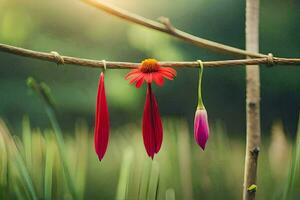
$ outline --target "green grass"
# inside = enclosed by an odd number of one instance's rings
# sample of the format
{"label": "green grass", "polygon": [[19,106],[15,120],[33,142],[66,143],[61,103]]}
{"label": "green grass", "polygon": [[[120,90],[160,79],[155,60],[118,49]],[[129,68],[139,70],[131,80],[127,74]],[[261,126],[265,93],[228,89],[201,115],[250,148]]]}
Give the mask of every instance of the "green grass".
{"label": "green grass", "polygon": [[[295,199],[299,198],[299,193],[300,191],[299,186],[300,182],[299,178],[297,179],[300,175],[299,164],[300,166],[300,119],[298,125],[298,130],[296,139],[295,144],[296,144],[294,148],[293,147],[293,151],[292,160],[291,158],[289,173],[285,189],[283,197],[285,199]],[[298,187],[295,186],[298,185]]]}
{"label": "green grass", "polygon": [[[72,178],[77,199],[193,199],[241,199],[244,158],[244,144],[233,138],[229,138],[221,124],[214,124],[206,152],[202,152],[190,136],[186,121],[176,119],[164,119],[165,136],[163,146],[160,152],[152,161],[147,155],[144,149],[139,125],[131,124],[112,130],[109,148],[102,162],[98,160],[93,148],[92,132],[85,123],[80,122],[75,125],[75,133],[65,135],[64,142],[65,163]],[[31,128],[28,118],[24,118],[22,135],[18,137],[9,132],[4,122],[0,120],[0,192],[2,199],[73,199],[66,178],[54,130],[40,130],[36,128]],[[290,167],[286,163],[290,157],[290,142],[283,143],[282,139],[271,138],[270,142],[263,142],[259,163],[258,186],[257,194],[259,199],[281,199],[287,186],[293,189],[288,189],[289,199],[299,199],[299,190],[296,186],[299,182],[299,168],[291,166],[292,172],[288,172]],[[287,148],[287,154],[282,156],[276,151]],[[284,166],[271,166],[278,162]],[[293,157],[293,164],[300,161]],[[283,134],[277,129],[276,134]],[[292,176],[292,183],[289,183]]]}
{"label": "green grass", "polygon": [[[56,117],[55,103],[51,97],[49,88],[43,83],[40,84],[30,77],[28,84],[38,95],[42,100],[52,128],[45,130],[31,127],[29,118],[25,117],[22,123],[22,133],[11,133],[4,122],[0,118],[0,199],[80,199],[128,199],[149,200],[164,199],[168,200],[181,199],[242,199],[242,190],[245,144],[243,135],[238,139],[230,137],[221,123],[211,124],[211,134],[207,148],[204,153],[193,140],[191,130],[189,130],[187,122],[181,119],[164,119],[164,142],[161,150],[152,162],[144,150],[140,125],[134,124],[129,124],[112,130],[108,149],[104,158],[100,163],[93,149],[93,131],[83,122],[77,122],[74,129],[74,133],[63,133]],[[296,142],[290,142],[286,137],[281,122],[275,122],[271,131],[271,138],[266,138],[262,141],[258,172],[257,195],[259,199],[300,199],[299,187],[300,183],[299,173],[300,151],[300,128],[298,130]]]}

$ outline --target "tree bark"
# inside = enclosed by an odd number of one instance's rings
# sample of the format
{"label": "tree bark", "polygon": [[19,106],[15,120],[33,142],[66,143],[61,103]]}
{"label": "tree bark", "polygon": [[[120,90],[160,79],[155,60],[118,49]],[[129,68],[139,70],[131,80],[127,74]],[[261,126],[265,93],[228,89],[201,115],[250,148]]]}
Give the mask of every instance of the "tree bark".
{"label": "tree bark", "polygon": [[[247,136],[246,147],[245,166],[244,177],[244,181],[243,200],[250,200],[255,199],[256,191],[256,184],[257,164],[259,151],[260,137],[260,82],[259,65],[252,66],[246,65],[246,118],[247,122],[246,127]],[[259,52],[259,0],[246,0],[246,50],[255,52]]]}

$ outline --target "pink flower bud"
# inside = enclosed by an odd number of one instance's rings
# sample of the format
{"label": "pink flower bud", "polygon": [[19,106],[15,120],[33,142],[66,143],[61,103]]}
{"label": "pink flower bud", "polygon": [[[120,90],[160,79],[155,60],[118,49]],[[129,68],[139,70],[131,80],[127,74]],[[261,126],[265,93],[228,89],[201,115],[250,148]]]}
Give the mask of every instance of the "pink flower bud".
{"label": "pink flower bud", "polygon": [[207,112],[204,107],[204,109],[197,109],[195,114],[194,125],[194,137],[196,141],[204,151],[209,135],[209,128],[208,121]]}

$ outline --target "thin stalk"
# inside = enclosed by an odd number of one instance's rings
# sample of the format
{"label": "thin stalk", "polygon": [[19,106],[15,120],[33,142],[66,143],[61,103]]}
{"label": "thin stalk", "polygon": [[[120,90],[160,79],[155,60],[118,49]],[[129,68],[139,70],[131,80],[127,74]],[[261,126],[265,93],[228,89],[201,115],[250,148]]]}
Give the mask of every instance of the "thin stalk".
{"label": "thin stalk", "polygon": [[46,137],[46,145],[47,143],[46,149],[45,168],[44,187],[44,199],[47,200],[51,200],[52,198],[52,190],[53,182],[52,178],[53,174],[53,170],[55,154],[53,142],[51,137],[50,134],[47,134]]}
{"label": "thin stalk", "polygon": [[64,150],[65,150],[65,145],[63,137],[63,134],[56,117],[54,107],[53,100],[50,95],[50,91],[44,83],[40,84],[39,84],[32,78],[28,78],[27,83],[29,87],[33,89],[41,98],[43,101],[45,110],[54,131],[58,146],[59,156],[60,154],[60,159],[62,163],[64,172],[69,189],[73,199],[77,199],[76,191],[75,189],[74,182],[69,171],[67,161],[67,157]]}
{"label": "thin stalk", "polygon": [[[247,64],[246,69],[246,121],[247,119],[246,128],[246,135],[247,133],[246,142],[245,169],[244,173],[244,177],[243,200],[251,200],[255,199],[256,192],[257,186],[256,187],[257,167],[258,155],[259,151],[260,139],[260,100],[260,84],[259,65],[250,67]],[[246,0],[246,49],[254,52],[258,52],[259,46],[259,0]]]}
{"label": "thin stalk", "polygon": [[199,72],[199,76],[198,91],[198,100],[197,109],[205,109],[202,98],[202,83],[203,67],[203,62],[199,60],[198,59],[199,66],[200,64]]}

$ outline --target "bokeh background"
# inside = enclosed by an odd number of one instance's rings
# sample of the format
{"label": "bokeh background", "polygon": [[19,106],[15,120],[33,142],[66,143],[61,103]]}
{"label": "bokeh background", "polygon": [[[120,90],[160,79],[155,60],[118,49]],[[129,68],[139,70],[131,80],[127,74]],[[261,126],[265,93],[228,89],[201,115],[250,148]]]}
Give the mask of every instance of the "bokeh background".
{"label": "bokeh background", "polygon": [[[68,55],[94,59],[103,59],[115,61],[124,61],[139,62],[145,58],[152,57],[162,60],[214,60],[232,58],[194,47],[167,35],[125,22],[91,7],[79,1],[69,1],[0,0],[0,39],[2,43],[14,45],[40,51],[56,51],[63,55]],[[89,69],[76,66],[57,66],[53,63],[39,61],[7,54],[0,52],[1,63],[0,74],[1,79],[0,110],[1,116],[6,119],[15,126],[25,113],[40,126],[48,126],[39,103],[29,96],[24,82],[29,75],[47,83],[53,92],[65,126],[72,127],[74,119],[78,118],[93,119],[99,69]],[[215,0],[210,1],[176,0],[171,2],[166,0],[155,1],[145,1],[130,0],[126,1],[109,1],[121,7],[153,19],[163,16],[168,16],[176,27],[201,37],[238,47],[244,48],[244,11],[245,5],[244,1],[226,1],[226,3]],[[204,99],[211,121],[222,120],[233,134],[243,135],[245,131],[245,72],[244,68],[229,67],[224,69],[207,69],[204,74],[203,93]],[[271,123],[276,119],[282,119],[290,134],[294,133],[300,105],[300,85],[299,70],[294,66],[279,66],[269,69],[261,66],[261,92],[262,126],[263,130],[268,132]],[[269,1],[261,1],[260,46],[260,51],[264,53],[272,52],[275,56],[292,57],[299,57],[299,26],[300,14],[298,10],[299,2],[290,0],[284,2],[274,0],[271,5]],[[108,70],[106,81],[107,92],[113,126],[133,121],[140,120],[145,94],[143,89],[137,90],[133,87],[129,86],[123,77],[127,70]],[[175,81],[169,82],[161,89],[155,89],[163,117],[172,115],[184,117],[192,121],[197,97],[197,70],[178,70],[178,76]]]}
{"label": "bokeh background", "polygon": [[[116,18],[76,0],[57,0],[49,1],[27,0],[0,0],[0,42],[39,51],[56,51],[63,55],[102,60],[137,62],[150,57],[164,61],[168,60],[177,61],[234,59],[232,56],[219,54],[198,48],[172,37]],[[34,97],[26,85],[28,75],[46,83],[51,89],[58,111],[58,120],[65,134],[72,135],[77,119],[84,120],[91,131],[93,127],[95,101],[99,74],[102,70],[69,65],[62,65],[11,55],[0,51],[0,115],[14,135],[20,135],[24,115],[28,115],[32,127],[38,127],[43,130],[51,127],[40,99]],[[175,27],[201,37],[241,48],[245,48],[245,1],[231,0],[224,1],[212,0],[155,0],[149,1],[127,0],[119,1],[106,1],[152,19],[156,19],[161,16],[168,16]],[[211,126],[220,123],[230,139],[237,140],[242,152],[245,136],[245,70],[243,66],[212,69],[205,69],[203,80],[203,95]],[[300,107],[300,72],[297,66],[277,66],[270,68],[261,65],[261,113],[262,137],[268,142],[272,124],[279,120],[286,137],[294,141]],[[300,2],[295,0],[273,1],[261,0],[260,16],[260,53],[271,53],[275,56],[290,57],[299,57],[300,31],[300,14],[299,10]],[[179,118],[184,120],[191,136],[196,103],[198,74],[196,69],[178,70],[178,76],[173,82],[167,81],[163,88],[154,88],[163,118]],[[136,89],[123,79],[128,70],[106,70],[106,86],[112,129],[119,129],[130,124],[140,125],[144,101],[145,89]],[[114,137],[122,135],[122,131],[115,131]]]}

